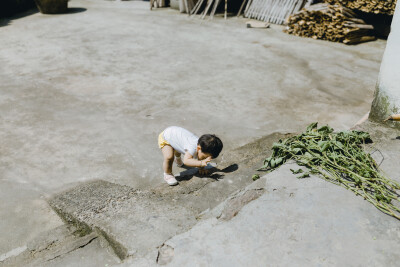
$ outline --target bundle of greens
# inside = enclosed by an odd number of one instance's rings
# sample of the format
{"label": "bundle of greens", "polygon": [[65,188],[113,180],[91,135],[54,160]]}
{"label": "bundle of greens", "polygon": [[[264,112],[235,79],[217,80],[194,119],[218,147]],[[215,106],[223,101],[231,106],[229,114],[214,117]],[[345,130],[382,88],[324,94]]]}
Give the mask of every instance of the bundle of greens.
{"label": "bundle of greens", "polygon": [[363,150],[362,145],[371,141],[369,133],[359,131],[346,131],[334,133],[334,130],[327,125],[317,129],[317,123],[313,123],[307,127],[306,132],[278,142],[273,145],[273,152],[271,156],[264,160],[264,165],[259,171],[272,171],[291,159],[295,160],[298,165],[306,167],[309,171],[305,172],[301,170],[291,170],[295,174],[302,173],[298,178],[303,178],[307,177],[311,174],[315,174],[330,182],[344,187],[352,191],[357,195],[360,195],[375,206],[381,211],[394,217],[400,220],[400,197],[399,192],[400,188],[400,184],[383,176],[380,172],[377,164],[371,156]]}

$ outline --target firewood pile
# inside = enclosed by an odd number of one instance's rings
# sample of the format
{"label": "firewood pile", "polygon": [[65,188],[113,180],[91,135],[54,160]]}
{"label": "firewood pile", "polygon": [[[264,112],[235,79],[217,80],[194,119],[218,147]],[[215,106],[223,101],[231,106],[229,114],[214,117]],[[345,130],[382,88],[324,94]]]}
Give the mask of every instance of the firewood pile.
{"label": "firewood pile", "polygon": [[285,32],[298,36],[306,37],[310,37],[314,39],[322,39],[337,42],[342,42],[346,44],[355,44],[368,41],[375,40],[373,33],[373,26],[365,23],[364,20],[357,18],[355,13],[348,8],[336,5],[330,5],[326,3],[319,3],[321,4],[312,5],[306,8],[303,8],[301,11],[290,16],[287,21],[287,25]]}
{"label": "firewood pile", "polygon": [[389,15],[393,15],[394,13],[395,8],[397,0],[324,0],[324,2],[331,4],[335,4],[343,6],[351,9],[358,10],[368,13],[383,14]]}

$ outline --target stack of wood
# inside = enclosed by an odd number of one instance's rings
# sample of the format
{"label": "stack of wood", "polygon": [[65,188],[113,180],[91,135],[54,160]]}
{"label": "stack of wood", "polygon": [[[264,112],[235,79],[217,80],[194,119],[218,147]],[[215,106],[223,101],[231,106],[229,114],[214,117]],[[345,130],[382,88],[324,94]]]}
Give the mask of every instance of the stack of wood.
{"label": "stack of wood", "polygon": [[393,15],[395,10],[396,2],[398,0],[324,0],[324,2],[328,2],[326,3],[341,5],[351,9],[358,10],[368,13],[383,14],[389,15]]}
{"label": "stack of wood", "polygon": [[[307,0],[248,0],[246,8],[244,13],[246,17],[264,21],[273,23],[278,24],[283,24],[288,17],[292,14],[300,10],[307,2]],[[240,16],[241,9],[238,14]]]}
{"label": "stack of wood", "polygon": [[319,3],[321,4],[312,5],[289,17],[287,21],[287,27],[284,32],[298,36],[306,37],[310,37],[314,39],[322,39],[337,42],[342,42],[346,44],[354,44],[373,40],[377,39],[373,35],[373,26],[365,23],[364,20],[357,18],[355,13],[351,9],[336,5],[331,5],[324,3]]}

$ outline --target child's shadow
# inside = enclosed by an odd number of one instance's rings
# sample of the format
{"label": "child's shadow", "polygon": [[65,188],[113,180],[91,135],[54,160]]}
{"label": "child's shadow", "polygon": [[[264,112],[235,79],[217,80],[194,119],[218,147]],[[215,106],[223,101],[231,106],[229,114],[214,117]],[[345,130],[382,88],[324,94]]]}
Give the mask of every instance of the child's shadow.
{"label": "child's shadow", "polygon": [[224,179],[223,178],[224,174],[220,174],[219,172],[226,173],[230,173],[235,171],[239,169],[237,164],[233,164],[223,169],[221,169],[214,167],[208,166],[204,168],[210,172],[208,175],[200,175],[198,172],[198,168],[190,168],[185,166],[181,167],[186,169],[185,171],[178,173],[180,174],[174,178],[179,181],[187,181],[191,179],[195,176],[201,178],[210,178],[216,180]]}

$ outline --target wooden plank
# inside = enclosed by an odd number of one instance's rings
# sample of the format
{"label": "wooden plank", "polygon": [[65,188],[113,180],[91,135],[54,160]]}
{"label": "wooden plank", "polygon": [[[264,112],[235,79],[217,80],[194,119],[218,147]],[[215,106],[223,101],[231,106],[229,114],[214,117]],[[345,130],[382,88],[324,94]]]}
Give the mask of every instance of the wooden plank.
{"label": "wooden plank", "polygon": [[208,11],[210,8],[213,2],[213,0],[208,0],[207,6],[206,7],[202,14],[201,19],[204,19],[208,12]]}
{"label": "wooden plank", "polygon": [[243,1],[237,14],[237,18],[238,17],[240,16],[247,1],[248,0],[243,0]]}
{"label": "wooden plank", "polygon": [[192,11],[191,12],[192,15],[196,15],[204,1],[205,0],[199,0],[196,4]]}

